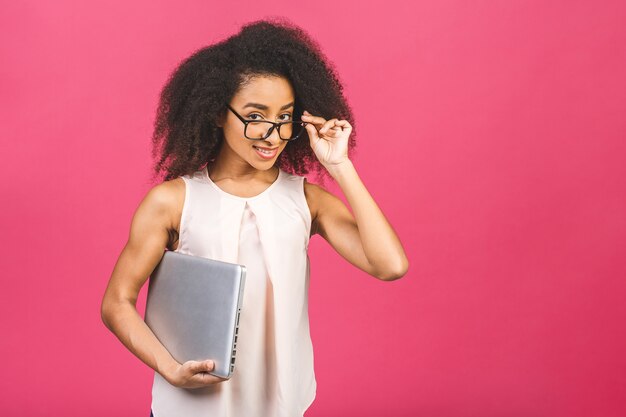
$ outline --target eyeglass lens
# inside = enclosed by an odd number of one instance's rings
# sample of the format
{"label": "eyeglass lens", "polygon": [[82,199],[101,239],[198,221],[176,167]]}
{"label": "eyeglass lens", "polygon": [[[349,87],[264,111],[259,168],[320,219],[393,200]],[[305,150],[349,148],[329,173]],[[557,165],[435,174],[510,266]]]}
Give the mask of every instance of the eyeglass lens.
{"label": "eyeglass lens", "polygon": [[[248,139],[263,139],[269,136],[269,130],[273,127],[272,123],[265,121],[250,121],[246,127],[245,134]],[[279,135],[282,140],[296,139],[301,133],[304,127],[301,123],[296,121],[297,122],[288,122],[275,127],[279,130]]]}

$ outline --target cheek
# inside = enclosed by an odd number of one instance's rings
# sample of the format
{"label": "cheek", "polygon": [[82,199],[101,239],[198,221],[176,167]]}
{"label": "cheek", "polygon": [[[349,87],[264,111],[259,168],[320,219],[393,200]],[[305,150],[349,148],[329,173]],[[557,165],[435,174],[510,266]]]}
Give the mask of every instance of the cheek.
{"label": "cheek", "polygon": [[223,129],[224,134],[226,138],[228,138],[229,142],[234,145],[244,137],[244,127],[242,124],[230,123],[226,123]]}
{"label": "cheek", "polygon": [[225,135],[230,138],[231,143],[236,140],[244,138],[244,127],[241,123],[235,124],[237,123],[226,123],[223,129]]}
{"label": "cheek", "polygon": [[234,152],[242,155],[250,152],[250,150],[254,150],[247,142],[243,137],[237,134],[237,132],[229,131],[224,130],[224,140],[226,145]]}

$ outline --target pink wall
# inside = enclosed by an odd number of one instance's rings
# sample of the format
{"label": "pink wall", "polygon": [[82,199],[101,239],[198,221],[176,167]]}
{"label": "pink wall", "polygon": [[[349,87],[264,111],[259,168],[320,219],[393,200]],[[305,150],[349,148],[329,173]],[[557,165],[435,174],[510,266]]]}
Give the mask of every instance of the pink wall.
{"label": "pink wall", "polygon": [[[626,77],[626,7],[619,1],[522,1],[322,2],[224,2],[225,7],[205,2],[4,2],[0,16],[0,85],[2,132],[2,182],[0,322],[1,342],[0,414],[4,416],[148,416],[153,372],[126,350],[100,321],[100,302],[114,263],[127,238],[131,216],[148,188],[149,140],[158,91],[177,62],[197,48],[233,33],[244,22],[270,15],[286,15],[311,33],[336,65],[357,118],[361,144],[354,160],[362,179],[402,239],[412,266],[401,281],[381,283],[345,262],[317,235],[311,242],[311,324],[316,356],[318,395],[307,416],[626,416],[626,282]],[[143,314],[145,290],[138,307]]]}

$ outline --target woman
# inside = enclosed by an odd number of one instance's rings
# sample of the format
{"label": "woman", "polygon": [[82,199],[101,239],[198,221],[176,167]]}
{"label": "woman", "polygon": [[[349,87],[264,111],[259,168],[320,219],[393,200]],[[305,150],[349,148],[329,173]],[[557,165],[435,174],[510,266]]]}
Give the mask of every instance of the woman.
{"label": "woman", "polygon": [[[245,25],[239,33],[193,54],[175,70],[162,92],[153,138],[156,174],[164,174],[163,181],[149,191],[134,214],[128,240],[114,268],[102,304],[103,322],[131,352],[155,371],[152,393],[152,411],[156,417],[219,416],[302,416],[314,399],[316,386],[307,309],[309,269],[308,244],[311,236],[318,233],[347,261],[380,280],[393,280],[407,273],[408,261],[398,238],[361,181],[347,151],[355,147],[352,112],[342,94],[342,85],[316,45],[302,30],[286,22],[264,20]],[[178,363],[151,332],[135,308],[138,293],[162,257],[164,249],[246,265],[247,269],[235,371],[228,381],[211,375],[212,360]],[[341,200],[303,176],[316,171],[320,180],[329,175],[339,184],[353,210],[354,217]]]}

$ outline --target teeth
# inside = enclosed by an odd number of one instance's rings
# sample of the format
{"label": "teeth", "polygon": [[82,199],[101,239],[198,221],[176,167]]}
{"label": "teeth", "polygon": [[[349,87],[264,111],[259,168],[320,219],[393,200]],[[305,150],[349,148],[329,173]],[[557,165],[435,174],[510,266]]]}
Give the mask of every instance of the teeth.
{"label": "teeth", "polygon": [[265,154],[271,155],[274,151],[273,150],[271,151],[264,150],[255,146],[255,150],[256,149]]}

